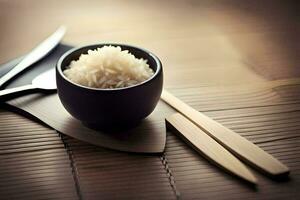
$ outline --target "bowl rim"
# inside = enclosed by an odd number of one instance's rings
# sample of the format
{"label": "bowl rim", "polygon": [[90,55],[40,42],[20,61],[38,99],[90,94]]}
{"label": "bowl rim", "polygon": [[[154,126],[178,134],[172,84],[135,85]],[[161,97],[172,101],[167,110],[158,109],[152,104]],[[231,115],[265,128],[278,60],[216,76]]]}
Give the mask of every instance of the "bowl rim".
{"label": "bowl rim", "polygon": [[[98,43],[75,47],[67,51],[61,56],[57,62],[56,67],[57,70],[61,77],[65,80],[71,84],[81,88],[98,91],[118,91],[132,89],[146,84],[155,78],[162,70],[162,66],[161,62],[157,56],[151,52],[143,48],[137,46],[126,44],[120,43],[107,42],[103,43]],[[126,47],[133,48],[140,50],[144,52],[154,59],[155,63],[156,63],[157,69],[153,75],[148,79],[144,81],[134,85],[120,88],[97,88],[81,85],[72,81],[64,75],[63,71],[62,73],[61,65],[64,60],[73,53],[79,50],[84,49],[89,47],[102,46],[106,46],[104,45],[119,46],[122,48],[122,46]],[[129,53],[131,53],[130,50]],[[145,59],[147,58],[142,58]]]}

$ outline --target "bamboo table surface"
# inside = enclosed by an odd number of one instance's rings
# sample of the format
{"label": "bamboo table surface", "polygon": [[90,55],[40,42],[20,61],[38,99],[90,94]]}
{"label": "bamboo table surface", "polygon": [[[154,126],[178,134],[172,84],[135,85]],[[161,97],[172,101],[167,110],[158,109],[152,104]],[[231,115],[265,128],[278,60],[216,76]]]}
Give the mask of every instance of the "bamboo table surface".
{"label": "bamboo table surface", "polygon": [[127,0],[107,1],[97,0],[85,1],[57,0],[45,1],[29,0],[25,1],[9,0],[0,0],[0,63],[25,54],[62,24],[67,26],[68,30],[63,42],[74,45],[109,41],[134,44],[150,50],[160,57],[163,63],[165,79],[164,86],[175,95],[188,104],[250,140],[281,161],[291,169],[290,180],[274,181],[253,170],[259,182],[258,188],[253,188],[212,165],[171,132],[167,132],[167,146],[163,155],[145,155],[124,153],[93,146],[63,135],[35,121],[1,108],[0,113],[0,199],[168,199],[298,199],[300,195],[299,185],[300,181],[300,92],[299,19],[296,1],[251,1],[225,0],[151,1]]}

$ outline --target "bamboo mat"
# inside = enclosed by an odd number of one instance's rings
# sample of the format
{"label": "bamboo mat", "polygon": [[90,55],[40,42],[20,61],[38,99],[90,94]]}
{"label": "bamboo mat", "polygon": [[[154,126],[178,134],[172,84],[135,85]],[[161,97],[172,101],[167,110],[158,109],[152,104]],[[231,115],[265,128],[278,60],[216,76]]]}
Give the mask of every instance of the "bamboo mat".
{"label": "bamboo mat", "polygon": [[252,141],[290,167],[291,173],[289,180],[276,181],[268,178],[255,171],[259,184],[257,188],[252,187],[212,165],[196,153],[171,132],[167,132],[167,146],[164,154],[158,155],[133,154],[109,150],[88,144],[58,133],[43,125],[14,113],[1,109],[0,114],[0,161],[0,199],[78,199],[183,199],[297,199],[299,195],[300,173],[300,122],[300,85],[298,80],[295,81],[273,81],[260,85],[219,88],[202,88],[198,87],[182,88],[169,88],[174,94],[192,106]]}
{"label": "bamboo mat", "polygon": [[169,91],[192,106],[239,133],[260,146],[291,168],[290,180],[280,182],[269,179],[254,171],[259,183],[257,188],[250,187],[238,179],[211,165],[170,132],[167,133],[167,145],[164,154],[158,155],[128,154],[93,146],[59,134],[36,121],[31,120],[9,111],[5,108],[0,108],[0,199],[177,199],[299,199],[300,195],[299,111],[299,80],[288,80],[272,81],[278,79],[300,77],[299,62],[299,13],[295,1],[218,0],[214,1],[205,0],[171,1],[127,1],[122,0],[110,1],[92,0],[87,3],[82,0],[75,3],[65,0],[60,1],[10,0],[0,2],[0,50],[0,62],[4,62],[19,55],[24,55],[43,40],[61,24],[65,24],[69,29],[63,41],[75,46],[106,41],[128,43],[143,47],[153,52],[160,57],[164,67],[164,84]]}
{"label": "bamboo mat", "polygon": [[57,132],[21,116],[1,109],[0,114],[0,161],[0,199],[78,199],[74,184],[73,177],[68,154],[60,137]]}
{"label": "bamboo mat", "polygon": [[179,97],[194,107],[233,130],[250,140],[271,154],[290,167],[291,171],[290,180],[278,181],[271,180],[254,171],[253,171],[258,178],[259,184],[257,188],[246,187],[243,183],[229,175],[226,175],[214,167],[196,153],[175,136],[169,133],[167,137],[166,157],[176,183],[177,190],[180,192],[183,199],[298,199],[299,195],[300,173],[300,117],[300,86],[299,82],[289,85],[275,81],[268,85],[262,85],[261,88],[254,86],[258,89],[248,88],[242,89],[237,92],[238,87],[233,87],[227,91],[215,89],[212,89],[207,93],[200,90],[189,89],[191,90],[178,89],[173,91]]}

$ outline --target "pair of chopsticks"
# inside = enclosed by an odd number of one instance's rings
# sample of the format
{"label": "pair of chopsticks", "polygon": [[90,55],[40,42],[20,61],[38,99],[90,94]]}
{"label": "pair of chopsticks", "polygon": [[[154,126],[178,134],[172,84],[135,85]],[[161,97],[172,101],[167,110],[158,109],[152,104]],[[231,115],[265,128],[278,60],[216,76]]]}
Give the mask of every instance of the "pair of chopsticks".
{"label": "pair of chopsticks", "polygon": [[166,118],[167,128],[173,129],[190,145],[197,151],[213,162],[227,171],[251,183],[256,184],[257,182],[256,178],[240,160],[250,165],[268,175],[272,177],[285,176],[289,174],[289,169],[283,164],[275,158],[248,140],[198,111],[189,106],[182,101],[171,94],[168,91],[164,90],[160,98],[179,112]]}

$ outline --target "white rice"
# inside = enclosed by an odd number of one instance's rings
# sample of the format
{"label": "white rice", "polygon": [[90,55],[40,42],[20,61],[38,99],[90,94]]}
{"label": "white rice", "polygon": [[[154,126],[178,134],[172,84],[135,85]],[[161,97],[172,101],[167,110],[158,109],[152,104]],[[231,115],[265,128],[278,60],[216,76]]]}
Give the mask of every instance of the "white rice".
{"label": "white rice", "polygon": [[120,47],[109,46],[105,46],[94,50],[89,50],[86,54],[82,54],[77,61],[72,61],[69,66],[65,69],[63,73],[72,81],[78,84],[85,86],[96,88],[119,88],[131,86],[142,82],[150,78],[154,73],[147,63],[147,60],[142,59],[138,59],[133,55],[126,50],[122,51]]}

